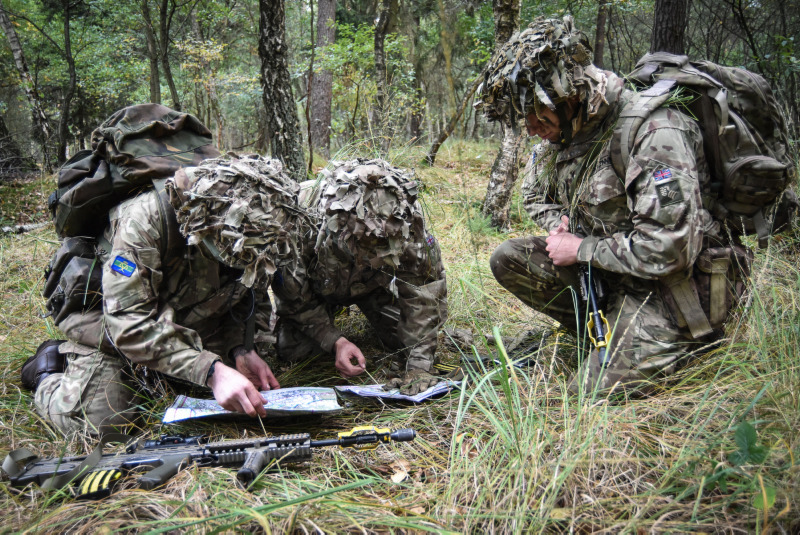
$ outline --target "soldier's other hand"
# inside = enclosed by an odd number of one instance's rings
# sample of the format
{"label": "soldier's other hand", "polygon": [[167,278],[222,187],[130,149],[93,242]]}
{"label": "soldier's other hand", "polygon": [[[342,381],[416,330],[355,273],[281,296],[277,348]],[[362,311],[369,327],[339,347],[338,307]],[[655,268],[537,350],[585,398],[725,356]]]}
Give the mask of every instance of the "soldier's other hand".
{"label": "soldier's other hand", "polygon": [[336,352],[335,359],[335,366],[342,376],[346,378],[355,376],[364,372],[366,368],[366,361],[360,349],[354,344],[342,336],[336,342],[334,347]]}
{"label": "soldier's other hand", "polygon": [[424,391],[440,382],[441,378],[433,375],[426,371],[418,369],[413,369],[408,371],[401,377],[392,379],[384,385],[384,390],[390,390],[396,388],[403,394],[412,396]]}
{"label": "soldier's other hand", "polygon": [[255,387],[265,391],[268,390],[279,389],[280,385],[267,363],[253,350],[248,351],[238,348],[234,351],[234,355],[236,370],[238,371],[252,382]]}
{"label": "soldier's other hand", "polygon": [[583,239],[569,232],[560,232],[548,236],[545,240],[547,244],[546,249],[555,266],[569,266],[577,263],[577,253]]}
{"label": "soldier's other hand", "polygon": [[217,402],[227,410],[247,414],[252,417],[259,416],[266,416],[264,405],[265,401],[251,380],[235,369],[225,365],[220,361],[216,361],[214,372],[208,381],[208,385],[211,389]]}

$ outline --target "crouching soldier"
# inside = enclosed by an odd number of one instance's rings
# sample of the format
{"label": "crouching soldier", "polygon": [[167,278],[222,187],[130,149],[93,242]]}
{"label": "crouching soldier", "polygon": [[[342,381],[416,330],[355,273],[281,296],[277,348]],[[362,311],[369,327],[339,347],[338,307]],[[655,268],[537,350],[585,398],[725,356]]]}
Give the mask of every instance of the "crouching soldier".
{"label": "crouching soldier", "polygon": [[98,256],[102,264],[102,309],[75,317],[58,325],[69,339],[56,350],[42,352],[22,366],[23,383],[34,389],[37,412],[65,432],[104,433],[132,422],[137,412],[137,372],[156,372],[189,384],[211,388],[214,397],[224,408],[253,416],[265,413],[259,391],[281,387],[267,364],[252,347],[255,328],[267,328],[271,309],[266,291],[277,268],[293,254],[292,241],[303,216],[296,209],[297,185],[282,172],[280,162],[258,158],[210,159],[197,166],[180,169],[161,190],[151,190],[121,203],[112,210]]}
{"label": "crouching soldier", "polygon": [[414,394],[438,382],[439,378],[431,374],[438,334],[447,317],[446,282],[438,244],[427,228],[418,198],[418,184],[412,173],[390,166],[386,161],[361,159],[340,164],[331,171],[323,172],[320,179],[302,184],[301,203],[317,221],[314,231],[306,235],[304,255],[292,269],[279,269],[273,284],[278,320],[276,329],[278,356],[285,360],[294,361],[322,353],[333,354],[336,367],[343,377],[356,376],[365,370],[365,358],[360,348],[346,338],[334,325],[333,312],[343,306],[356,305],[365,315],[385,346],[401,354],[403,371],[401,378],[392,380],[392,386],[400,386],[403,392]]}

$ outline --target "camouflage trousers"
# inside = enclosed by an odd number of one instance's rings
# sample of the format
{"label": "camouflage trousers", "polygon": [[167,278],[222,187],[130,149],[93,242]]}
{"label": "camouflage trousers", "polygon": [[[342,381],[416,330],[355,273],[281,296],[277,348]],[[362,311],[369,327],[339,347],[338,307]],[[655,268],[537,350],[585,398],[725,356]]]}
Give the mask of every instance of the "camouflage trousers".
{"label": "camouflage trousers", "polygon": [[[447,317],[446,282],[445,277],[417,287],[402,283],[396,285],[402,299],[398,300],[387,290],[377,289],[364,296],[353,299],[329,300],[328,310],[332,323],[335,310],[344,306],[356,305],[364,314],[384,345],[390,349],[400,352],[405,360],[405,370],[420,369],[430,372],[436,351],[438,331],[442,328]],[[301,332],[295,323],[279,318],[276,327],[278,356],[283,360],[294,362],[325,353],[315,340]]]}
{"label": "camouflage trousers", "polygon": [[[602,391],[645,388],[654,378],[673,373],[680,358],[704,345],[692,340],[687,329],[677,326],[660,294],[658,282],[592,270],[592,276],[600,275],[606,295],[604,310],[611,332],[608,349],[610,360],[606,366],[600,365],[597,349],[592,347],[587,358],[583,358],[578,371],[572,379],[569,388],[573,393],[582,389]],[[589,308],[580,299],[579,266],[556,267],[547,254],[545,237],[527,237],[508,240],[495,249],[490,261],[492,272],[500,284],[528,305],[558,321],[562,326],[576,331],[579,340],[585,339],[585,332],[581,332]]]}
{"label": "camouflage trousers", "polygon": [[69,341],[59,345],[59,351],[67,356],[67,366],[64,373],[50,375],[41,381],[35,393],[35,405],[39,414],[64,433],[86,432],[93,435],[124,431],[137,417],[136,407],[137,389],[136,382],[131,378],[127,364],[121,358],[107,354],[94,348]]}

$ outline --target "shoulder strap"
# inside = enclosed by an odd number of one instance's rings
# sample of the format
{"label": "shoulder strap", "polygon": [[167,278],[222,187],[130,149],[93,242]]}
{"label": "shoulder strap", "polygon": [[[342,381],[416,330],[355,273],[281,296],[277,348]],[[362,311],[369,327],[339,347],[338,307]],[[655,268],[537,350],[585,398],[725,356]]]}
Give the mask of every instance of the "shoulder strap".
{"label": "shoulder strap", "polygon": [[636,94],[632,100],[623,108],[612,136],[611,147],[611,160],[617,175],[624,178],[631,151],[640,127],[648,116],[667,101],[676,82],[675,80],[664,79],[657,82],[647,90]]}
{"label": "shoulder strap", "polygon": [[185,242],[178,229],[177,220],[165,189],[166,178],[153,179],[153,184],[157,194],[161,228],[161,234],[163,238],[160,252],[163,266],[177,257],[178,251],[182,249]]}

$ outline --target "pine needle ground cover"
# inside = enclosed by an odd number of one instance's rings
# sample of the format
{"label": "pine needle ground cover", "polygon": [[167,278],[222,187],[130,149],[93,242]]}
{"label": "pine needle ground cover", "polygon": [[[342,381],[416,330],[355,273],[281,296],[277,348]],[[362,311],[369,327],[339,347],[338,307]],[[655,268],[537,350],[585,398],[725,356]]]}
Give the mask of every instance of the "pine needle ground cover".
{"label": "pine needle ground cover", "polygon": [[[180,472],[158,491],[143,491],[126,479],[108,499],[78,502],[63,493],[11,488],[7,479],[0,481],[0,532],[7,533],[449,533],[796,533],[800,528],[800,370],[797,365],[800,342],[800,241],[797,232],[773,241],[770,249],[757,252],[752,289],[722,345],[688,363],[677,374],[659,383],[652,396],[627,399],[565,394],[568,374],[585,350],[566,336],[552,336],[529,367],[509,366],[506,347],[520,332],[553,328],[546,318],[531,311],[496,284],[487,265],[492,251],[502,240],[536,231],[514,201],[511,231],[494,232],[478,214],[495,150],[491,145],[457,142],[444,146],[435,169],[422,166],[422,150],[408,149],[393,156],[394,165],[414,167],[424,183],[423,197],[431,227],[442,248],[448,279],[449,329],[472,330],[475,348],[454,344],[442,334],[438,358],[451,365],[468,356],[489,355],[498,363],[472,366],[465,387],[433,402],[414,405],[355,398],[342,399],[343,411],[335,416],[226,422],[190,422],[167,428],[158,423],[170,399],[147,399],[142,432],[152,439],[161,433],[208,434],[217,439],[308,432],[318,440],[359,425],[416,429],[415,442],[392,444],[367,452],[332,449],[317,450],[312,461],[262,473],[251,492],[238,488],[234,469],[192,467]],[[0,237],[0,371],[0,455],[23,446],[44,457],[87,454],[96,445],[88,437],[61,437],[34,412],[31,394],[20,387],[19,369],[41,341],[60,335],[43,316],[41,272],[58,244],[51,226],[27,233]],[[50,178],[2,186],[2,218],[9,223],[47,220],[43,202],[55,182]],[[349,338],[366,350],[369,373],[353,381],[367,384],[385,377],[389,362],[363,316],[354,308],[336,319]],[[288,367],[272,361],[282,386],[344,385],[330,359]]]}

